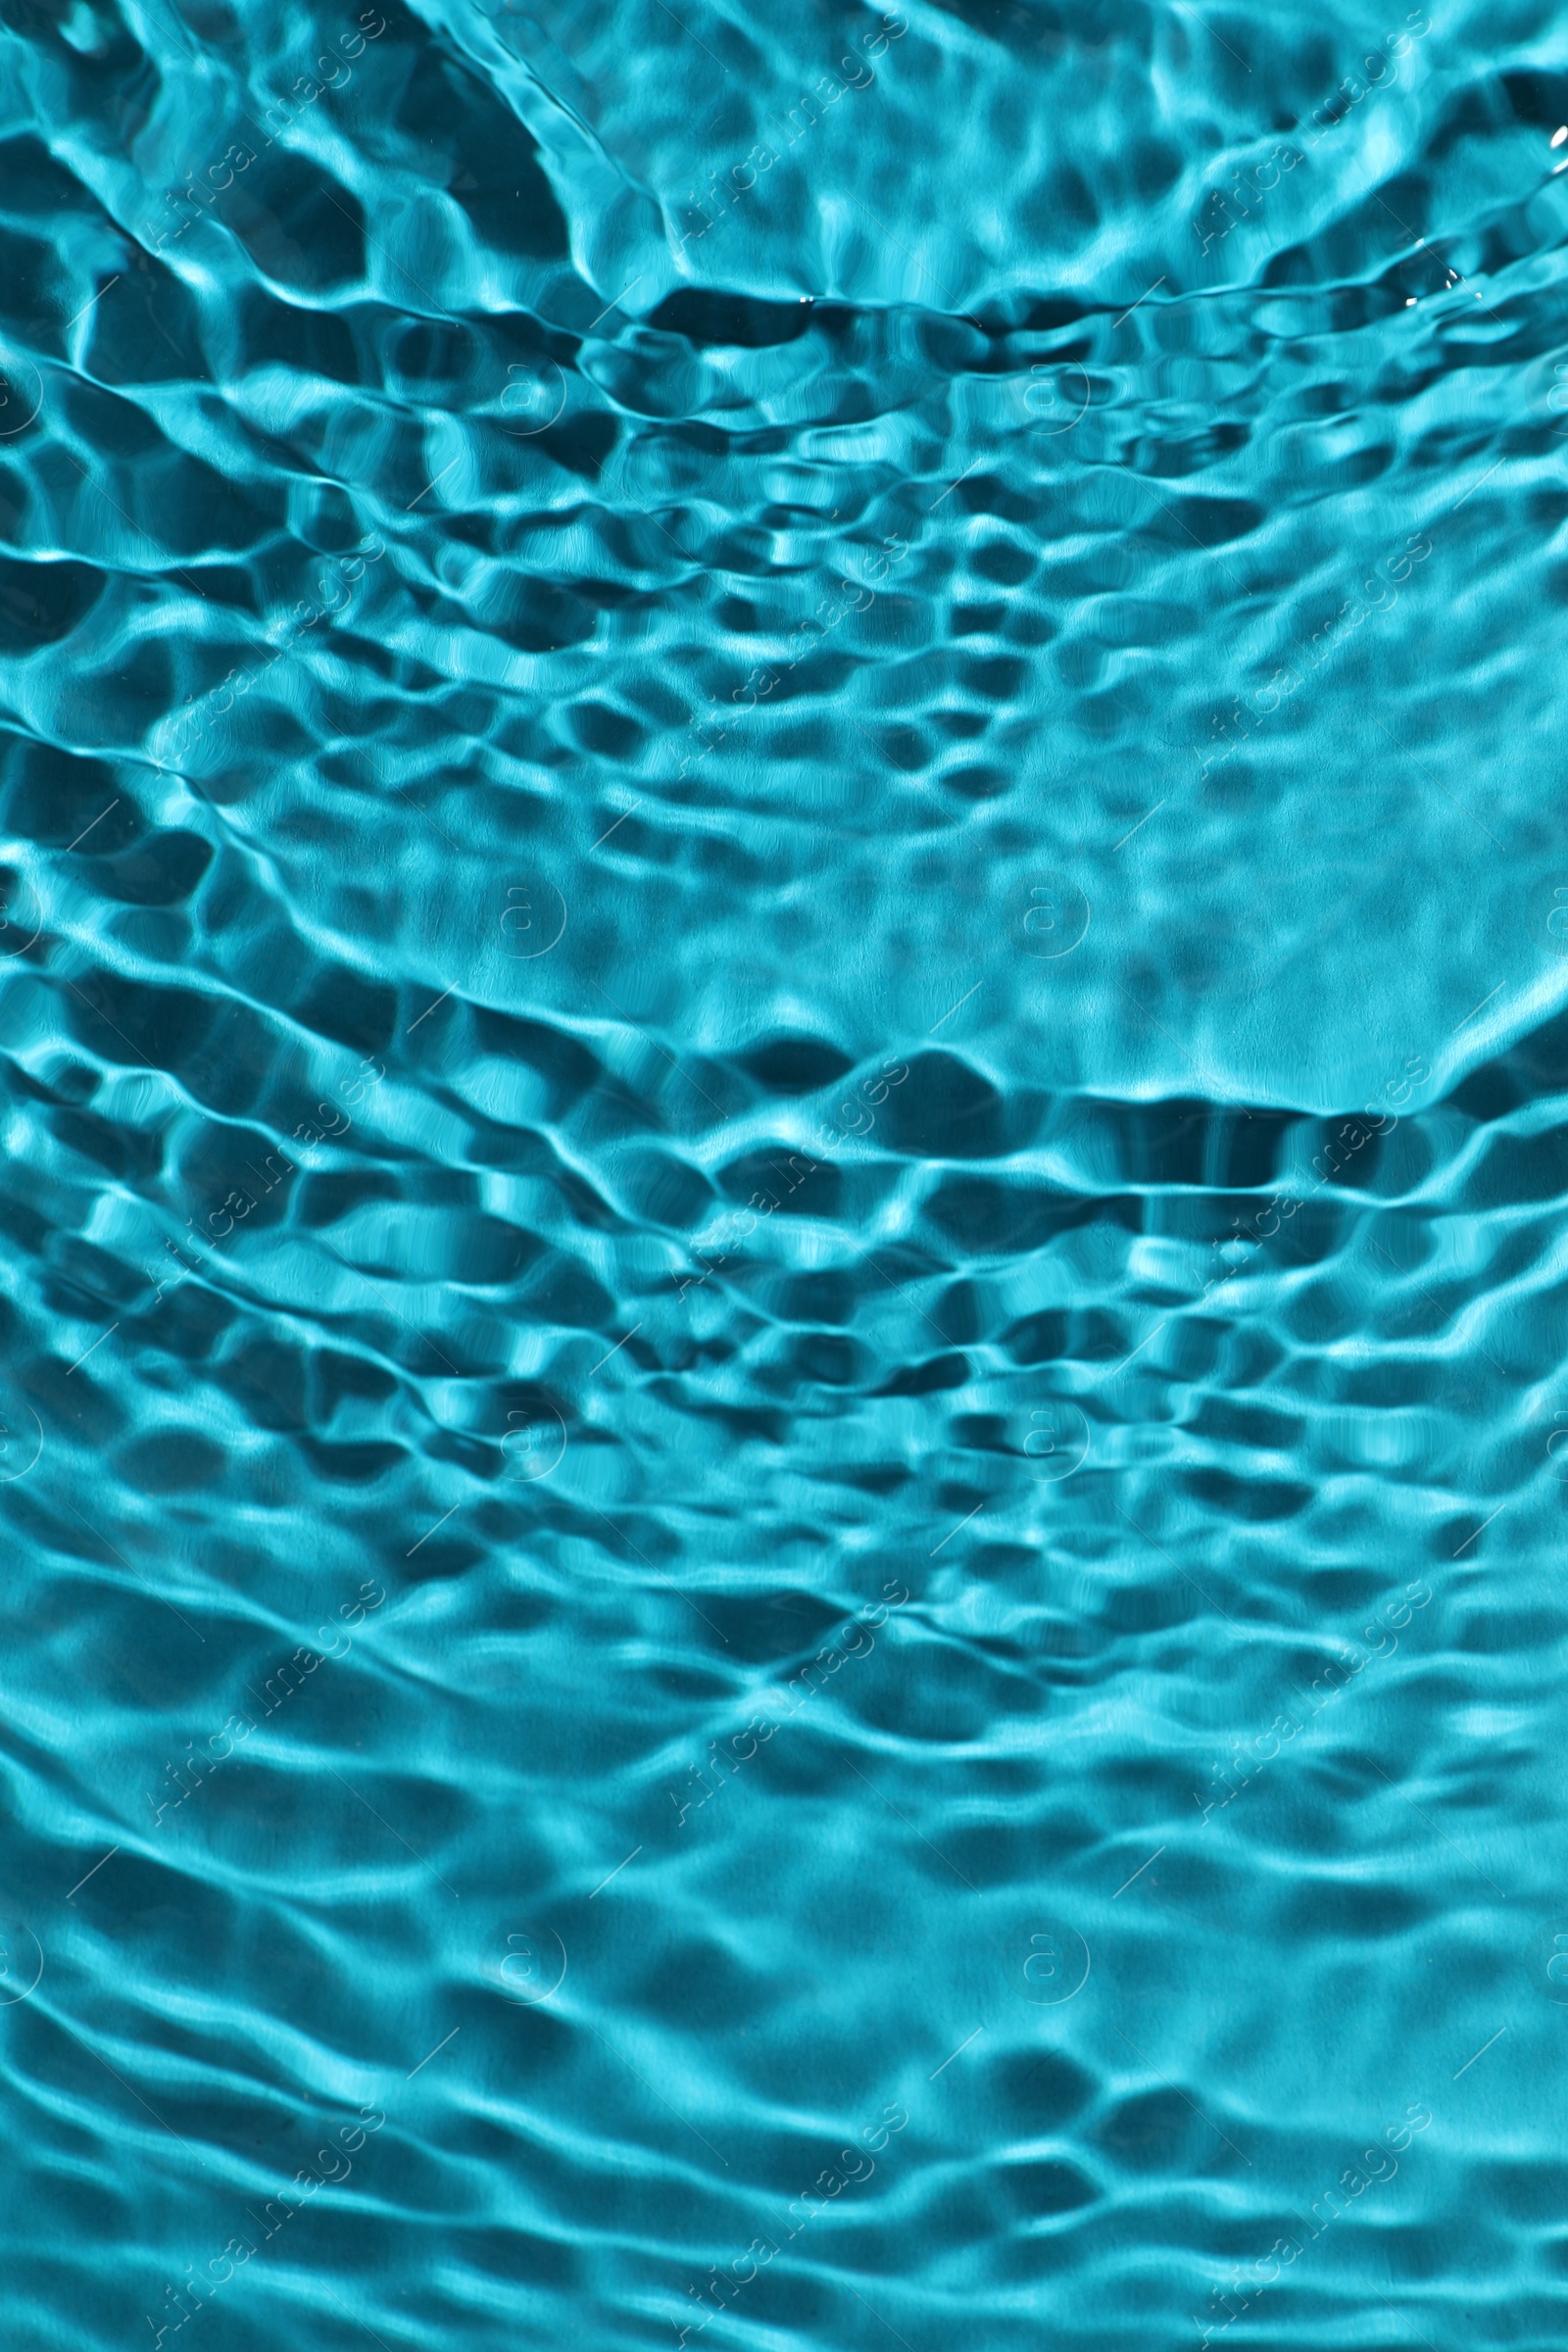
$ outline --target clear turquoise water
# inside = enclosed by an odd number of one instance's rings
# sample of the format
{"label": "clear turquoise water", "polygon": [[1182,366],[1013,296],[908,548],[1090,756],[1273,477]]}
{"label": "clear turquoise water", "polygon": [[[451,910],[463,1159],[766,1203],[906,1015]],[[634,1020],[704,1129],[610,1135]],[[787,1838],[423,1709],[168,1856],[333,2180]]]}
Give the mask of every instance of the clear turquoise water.
{"label": "clear turquoise water", "polygon": [[1568,1913],[1560,1795],[1568,912],[1561,745],[1568,77],[1560,11],[920,5],[905,12],[446,1],[319,17],[270,0],[0,0],[1,1524],[7,1576],[0,1953],[3,2306],[15,2341],[44,2347],[705,2348],[1557,2348],[1568,2332]]}

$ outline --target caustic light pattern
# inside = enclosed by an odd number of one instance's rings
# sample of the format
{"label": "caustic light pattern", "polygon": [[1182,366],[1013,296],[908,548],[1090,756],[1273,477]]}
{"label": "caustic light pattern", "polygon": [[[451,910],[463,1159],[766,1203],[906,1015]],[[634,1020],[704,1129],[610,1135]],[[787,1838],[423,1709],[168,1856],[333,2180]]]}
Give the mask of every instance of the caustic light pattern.
{"label": "caustic light pattern", "polygon": [[1568,866],[1560,700],[1568,560],[1568,18],[1561,10],[962,0],[745,8],[728,1],[0,0],[0,2255],[10,2336],[54,2352],[502,2352],[564,2340],[599,2352],[1203,2351],[1556,2352],[1568,2328],[1568,1894],[1560,1769],[1568,1444]]}

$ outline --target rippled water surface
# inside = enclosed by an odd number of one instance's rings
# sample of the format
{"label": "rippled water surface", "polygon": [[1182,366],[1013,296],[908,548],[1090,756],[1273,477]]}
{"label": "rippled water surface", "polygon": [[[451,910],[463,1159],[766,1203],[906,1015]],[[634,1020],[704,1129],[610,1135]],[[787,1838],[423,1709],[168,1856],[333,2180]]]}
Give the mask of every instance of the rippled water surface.
{"label": "rippled water surface", "polygon": [[292,0],[0,0],[0,1524],[7,1580],[0,1948],[3,2303],[11,2341],[54,2352],[393,2351],[956,2352],[1553,2348],[1568,2338],[1568,1897],[1561,1777],[1568,1400],[1568,868],[1560,713],[1568,568],[1568,16],[1541,5],[1195,7],[1122,0],[788,1],[442,0],[311,14]]}

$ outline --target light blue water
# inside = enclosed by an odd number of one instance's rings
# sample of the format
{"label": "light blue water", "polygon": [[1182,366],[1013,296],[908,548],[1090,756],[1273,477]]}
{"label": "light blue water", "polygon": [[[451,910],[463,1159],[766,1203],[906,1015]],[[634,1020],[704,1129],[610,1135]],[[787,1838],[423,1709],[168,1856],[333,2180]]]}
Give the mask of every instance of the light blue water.
{"label": "light blue water", "polygon": [[1568,890],[1559,709],[1568,575],[1568,20],[1557,10],[959,4],[880,10],[447,0],[314,15],[274,0],[0,0],[1,1520],[4,1565],[0,2288],[11,2339],[34,2347],[784,2352],[1554,2348],[1568,2335],[1568,1887],[1561,1824]]}

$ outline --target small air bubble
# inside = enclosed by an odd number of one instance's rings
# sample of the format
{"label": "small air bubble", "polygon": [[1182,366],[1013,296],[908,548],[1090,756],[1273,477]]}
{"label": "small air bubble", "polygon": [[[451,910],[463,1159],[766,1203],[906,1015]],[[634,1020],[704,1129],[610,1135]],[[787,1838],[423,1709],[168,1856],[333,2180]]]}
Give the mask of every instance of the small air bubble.
{"label": "small air bubble", "polygon": [[1555,149],[1568,141],[1568,124],[1559,127],[1553,134],[1549,143],[1551,148]]}

